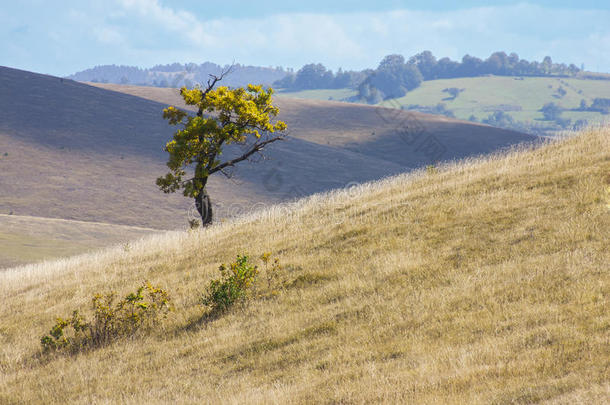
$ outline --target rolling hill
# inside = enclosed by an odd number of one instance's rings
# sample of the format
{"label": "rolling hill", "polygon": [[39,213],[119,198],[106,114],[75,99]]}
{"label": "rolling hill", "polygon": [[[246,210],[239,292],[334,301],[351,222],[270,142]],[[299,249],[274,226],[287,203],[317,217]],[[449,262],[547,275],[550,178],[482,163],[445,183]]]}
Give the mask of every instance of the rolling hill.
{"label": "rolling hill", "polygon": [[[527,148],[418,171],[349,189],[315,196],[196,232],[174,232],[135,243],[130,251],[118,248],[61,261],[0,272],[0,403],[154,403],[158,402],[289,403],[605,403],[610,393],[608,376],[610,269],[610,130],[604,127],[536,148]],[[48,331],[57,316],[88,308],[92,294],[113,289],[123,296],[146,279],[169,290],[175,311],[152,332],[74,355],[40,355],[40,336]],[[275,253],[283,264],[281,288],[274,293],[265,281],[266,269],[261,268],[261,297],[218,318],[203,322],[200,297],[211,279],[218,277],[218,266],[246,252],[255,257],[266,250]]]}
{"label": "rolling hill", "polygon": [[[177,89],[167,89],[109,86],[104,87],[131,93],[125,94],[72,81],[8,68],[0,68],[0,110],[4,112],[0,125],[0,213],[48,217],[170,229],[184,226],[190,201],[178,195],[165,195],[156,188],[154,180],[165,172],[163,145],[171,137],[172,129],[161,117],[161,111],[168,104],[179,104]],[[224,206],[243,210],[255,203],[275,202],[360,182],[376,179],[437,161],[485,153],[535,138],[514,132],[421,114],[402,113],[397,115],[391,110],[351,104],[277,98],[281,109],[280,118],[288,122],[291,139],[269,149],[267,162],[240,166],[231,182],[217,176],[211,179],[210,190],[214,202]],[[425,146],[431,141],[439,141],[441,154]]]}
{"label": "rolling hill", "polygon": [[[515,120],[522,121],[543,120],[543,115],[539,110],[547,103],[553,102],[566,109],[578,109],[582,99],[590,106],[595,98],[610,98],[610,80],[589,80],[574,78],[514,77],[488,76],[486,77],[437,80],[424,82],[421,87],[396,100],[397,105],[406,106],[413,104],[418,104],[426,106],[433,106],[439,103],[446,103],[448,109],[453,110],[457,118],[468,119],[472,114],[479,120],[486,118],[495,111],[503,110],[510,114]],[[602,121],[606,118],[598,112],[578,111],[566,111],[561,115],[574,121],[581,119],[585,119],[591,123],[597,123]],[[452,87],[464,89],[455,100],[448,100],[449,96],[443,89]],[[564,95],[557,91],[561,88],[565,91]]]}
{"label": "rolling hill", "polygon": [[[168,196],[158,191],[154,183],[156,177],[165,172],[165,157],[162,147],[171,136],[172,128],[160,117],[164,105],[140,98],[100,89],[68,80],[5,68],[0,71],[1,94],[0,106],[6,113],[0,124],[0,188],[4,191],[0,196],[0,210],[17,214],[133,225],[168,229],[186,224],[186,211],[192,203],[177,195]],[[303,176],[312,175],[304,189],[308,192],[341,186],[352,180],[371,180],[401,170],[399,166],[384,162],[368,162],[366,157],[336,148],[319,146],[295,140],[281,149],[294,162],[303,164],[307,155],[320,156],[319,166],[304,167]],[[290,189],[276,190],[281,171],[268,164],[257,167],[258,185],[237,178],[230,182],[220,178],[212,179],[210,186],[213,199],[219,203],[247,203],[276,201]],[[267,191],[260,178],[264,176],[271,178]],[[353,172],[339,165],[343,161]]]}
{"label": "rolling hill", "polygon": [[[367,157],[400,165],[403,171],[432,164],[441,161],[451,160],[488,153],[522,142],[536,141],[535,137],[515,132],[439,116],[357,104],[329,101],[286,98],[280,95],[275,100],[280,109],[279,119],[283,120],[288,124],[291,139],[308,142],[325,147],[337,147]],[[188,108],[182,102],[177,89],[117,85],[91,83],[96,86],[105,89],[136,96],[168,105],[173,105]],[[283,152],[276,148],[279,160]],[[328,172],[329,177],[334,177],[336,173]],[[272,150],[270,156],[275,157]]]}
{"label": "rolling hill", "polygon": [[[423,82],[421,86],[407,93],[404,97],[384,101],[380,105],[389,108],[406,108],[417,105],[421,108],[432,108],[441,103],[459,119],[468,120],[472,115],[480,122],[499,110],[509,115],[516,121],[542,126],[548,125],[540,109],[547,103],[553,102],[565,110],[562,114],[562,118],[569,119],[574,123],[579,120],[585,120],[591,124],[609,121],[607,116],[595,111],[578,111],[582,99],[589,107],[596,98],[610,98],[610,80],[597,80],[592,77],[584,75],[576,78],[546,77],[525,77],[491,76],[432,80]],[[331,98],[335,100],[348,99],[357,95],[357,91],[346,89],[334,90],[309,90],[297,92],[285,92],[279,93],[287,97],[324,100]],[[463,90],[453,100],[448,93],[442,90],[452,88]]]}

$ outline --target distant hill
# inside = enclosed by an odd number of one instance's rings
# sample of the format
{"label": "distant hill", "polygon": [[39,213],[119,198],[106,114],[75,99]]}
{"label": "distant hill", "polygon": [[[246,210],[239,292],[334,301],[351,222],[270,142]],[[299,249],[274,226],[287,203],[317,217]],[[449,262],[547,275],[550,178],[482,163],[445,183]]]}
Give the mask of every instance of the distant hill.
{"label": "distant hill", "polygon": [[[444,79],[424,81],[421,86],[409,92],[403,97],[383,101],[376,105],[393,108],[424,112],[440,115],[447,114],[461,120],[474,120],[495,126],[540,135],[554,135],[557,131],[579,129],[589,124],[607,122],[610,118],[603,109],[595,108],[596,100],[598,104],[603,101],[610,102],[610,81],[596,79],[584,74],[574,78],[552,77],[485,76],[481,77]],[[347,100],[355,98],[357,91],[348,89],[327,89],[280,93],[287,97],[326,100]],[[541,110],[547,103],[554,103],[561,112],[554,120],[547,120]],[[455,91],[455,97],[449,93]]]}
{"label": "distant hill", "polygon": [[[279,118],[287,122],[291,139],[315,143],[316,145],[336,147],[365,156],[400,165],[405,170],[423,166],[439,161],[452,160],[486,153],[525,141],[533,141],[538,138],[513,131],[498,129],[485,125],[428,114],[343,102],[289,98],[279,94],[275,100],[280,109]],[[92,84],[98,87],[156,101],[162,104],[179,106],[186,109],[177,89],[167,89],[107,84]]]}
{"label": "distant hill", "polygon": [[[540,61],[530,61],[520,58],[516,53],[494,52],[486,59],[466,55],[458,62],[445,57],[438,59],[429,51],[424,51],[407,58],[400,55],[386,55],[377,68],[358,71],[330,70],[320,63],[308,63],[296,72],[292,69],[235,65],[233,73],[223,81],[228,86],[243,86],[249,83],[270,85],[292,97],[364,103],[421,112],[484,123],[493,126],[539,136],[553,136],[563,130],[579,130],[590,124],[606,121],[610,102],[610,74],[584,71],[572,64],[554,62],[549,55]],[[132,66],[104,65],[73,74],[66,78],[86,82],[160,87],[165,88],[188,87],[207,82],[210,73],[219,74],[224,67],[210,62],[198,65],[193,63],[159,65],[144,69]],[[560,112],[549,117],[541,113],[544,106],[551,103]],[[595,103],[605,106],[598,109]]]}
{"label": "distant hill", "polygon": [[[169,229],[184,227],[191,202],[180,195],[165,195],[156,188],[155,178],[165,173],[166,156],[162,149],[173,130],[161,117],[161,111],[168,104],[181,104],[176,89],[111,85],[96,87],[70,80],[7,68],[0,68],[0,109],[3,113],[0,132],[0,213],[69,219]],[[210,182],[210,192],[220,218],[252,209],[254,204],[282,201],[358,182],[363,182],[440,161],[486,153],[535,138],[515,132],[429,115],[336,102],[301,100],[277,97],[281,116],[290,126],[290,139],[269,148],[266,161],[239,166],[232,180],[214,176]]]}
{"label": "distant hill", "polygon": [[[103,65],[75,73],[65,78],[79,81],[124,84],[163,87],[177,87],[184,86],[191,87],[198,83],[206,83],[210,74],[219,75],[222,70],[228,67],[209,62],[199,64],[181,64],[177,63],[164,65],[157,65],[150,68],[141,68],[132,66],[114,65]],[[229,86],[244,86],[253,83],[269,85],[285,77],[289,73],[282,68],[247,66],[237,64],[233,66],[232,73],[225,81]]]}

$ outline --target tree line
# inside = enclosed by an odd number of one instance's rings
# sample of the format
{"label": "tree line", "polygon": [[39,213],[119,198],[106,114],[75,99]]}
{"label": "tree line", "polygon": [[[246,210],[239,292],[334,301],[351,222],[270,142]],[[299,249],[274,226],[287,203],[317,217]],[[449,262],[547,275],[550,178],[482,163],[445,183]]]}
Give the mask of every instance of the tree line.
{"label": "tree line", "polygon": [[481,76],[486,75],[513,76],[575,76],[580,70],[575,64],[554,63],[549,55],[540,62],[522,59],[515,53],[507,54],[501,51],[492,53],[486,60],[465,54],[460,63],[447,57],[438,59],[428,50],[407,58],[396,54],[384,57],[377,68],[360,71],[344,71],[340,69],[336,74],[321,64],[307,64],[295,73],[290,73],[274,83],[276,87],[292,91],[316,89],[326,89],[350,87],[359,90],[358,99],[373,103],[386,99],[400,97],[408,91],[418,87],[422,81],[440,79]]}
{"label": "tree line", "polygon": [[295,73],[289,73],[283,78],[276,81],[273,85],[281,89],[294,91],[318,89],[356,88],[373,70],[355,71],[343,71],[340,67],[336,74],[331,70],[319,63],[317,64],[312,63],[305,65]]}
{"label": "tree line", "polygon": [[[359,71],[347,71],[340,68],[336,73],[319,63],[307,64],[297,71],[280,67],[263,67],[235,65],[231,77],[227,78],[227,85],[234,87],[244,86],[250,83],[259,83],[290,91],[349,88],[358,89],[358,95],[353,101],[363,101],[374,103],[390,98],[400,97],[420,85],[422,81],[440,79],[488,75],[515,76],[574,76],[581,70],[573,64],[554,63],[549,55],[540,62],[521,59],[516,53],[494,52],[485,60],[465,54],[460,63],[446,57],[438,59],[428,50],[407,58],[397,54],[385,56],[376,69],[367,69]],[[210,74],[219,75],[225,67],[209,62],[198,64],[193,63],[158,65],[146,69],[130,66],[107,65],[99,66],[76,73],[67,77],[74,80],[165,87],[184,87],[191,88],[198,83],[204,83]]]}
{"label": "tree line", "polygon": [[[219,75],[228,67],[209,62],[205,62],[201,64],[189,63],[184,64],[176,63],[161,65],[156,65],[150,68],[142,68],[130,66],[114,65],[103,65],[81,71],[66,77],[70,79],[80,81],[137,85],[143,86],[166,87],[178,88],[184,86],[191,89],[197,84],[206,83],[210,74]],[[226,78],[226,84],[233,87],[246,86],[250,83],[256,83],[270,85],[293,71],[279,67],[263,67],[234,64],[232,68],[232,74]]]}

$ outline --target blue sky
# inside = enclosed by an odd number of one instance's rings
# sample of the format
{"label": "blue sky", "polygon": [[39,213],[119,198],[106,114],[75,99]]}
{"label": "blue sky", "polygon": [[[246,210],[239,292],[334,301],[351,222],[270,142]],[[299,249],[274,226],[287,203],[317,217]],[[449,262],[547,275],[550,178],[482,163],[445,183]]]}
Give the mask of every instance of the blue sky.
{"label": "blue sky", "polygon": [[305,63],[320,62],[331,68],[360,69],[376,66],[383,56],[394,52],[408,56],[426,49],[437,55],[459,59],[466,53],[485,58],[493,51],[517,52],[523,58],[540,60],[548,54],[557,62],[584,64],[587,69],[610,72],[610,2],[583,0],[577,2],[561,0],[520,2],[501,1],[398,1],[394,0],[348,1],[315,0],[294,2],[270,0],[249,1],[169,0],[32,0],[10,1],[0,0],[0,65],[56,75],[67,75],[96,65],[119,64],[147,67],[160,63],[213,61],[222,64],[236,62],[244,64],[300,68]]}

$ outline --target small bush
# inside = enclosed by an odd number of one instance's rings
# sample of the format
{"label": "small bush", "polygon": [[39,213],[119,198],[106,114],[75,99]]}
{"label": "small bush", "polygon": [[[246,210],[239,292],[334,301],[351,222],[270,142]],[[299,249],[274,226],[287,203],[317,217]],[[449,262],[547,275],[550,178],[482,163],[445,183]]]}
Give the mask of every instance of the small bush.
{"label": "small bush", "polygon": [[44,352],[63,350],[77,351],[87,348],[99,347],[119,338],[132,335],[138,330],[157,326],[162,318],[170,311],[170,299],[166,291],[145,282],[135,293],[129,294],[123,299],[115,303],[116,294],[112,292],[104,295],[96,294],[92,300],[93,315],[91,320],[85,319],[76,309],[68,319],[58,318],[55,325],[51,329],[49,333],[41,338],[41,344]]}
{"label": "small bush", "polygon": [[221,275],[221,279],[216,279],[211,281],[202,299],[203,304],[211,309],[211,312],[217,314],[225,311],[237,302],[246,298],[249,289],[253,284],[258,274],[258,267],[249,263],[247,255],[241,256],[238,255],[236,261],[227,266],[223,264],[219,268]]}
{"label": "small bush", "polygon": [[267,286],[271,293],[273,295],[277,294],[277,289],[282,288],[281,274],[282,276],[282,266],[281,266],[278,258],[271,258],[271,253],[266,251],[260,258],[264,265],[266,278],[267,282]]}

